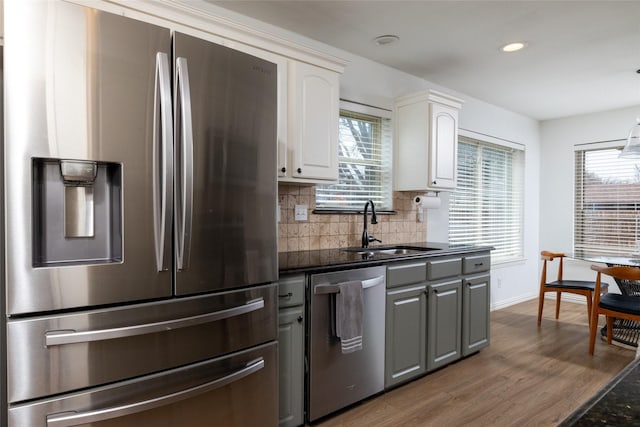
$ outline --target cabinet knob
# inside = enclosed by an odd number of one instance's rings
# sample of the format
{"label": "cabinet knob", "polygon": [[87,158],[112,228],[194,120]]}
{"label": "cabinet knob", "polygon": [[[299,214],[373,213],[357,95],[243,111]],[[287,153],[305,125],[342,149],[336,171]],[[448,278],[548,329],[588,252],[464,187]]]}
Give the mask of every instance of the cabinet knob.
{"label": "cabinet knob", "polygon": [[435,181],[432,181],[432,184],[435,185],[437,184],[437,181],[433,180]]}
{"label": "cabinet knob", "polygon": [[298,174],[301,174],[302,172],[301,168],[298,168],[297,171]]}
{"label": "cabinet knob", "polygon": [[286,171],[286,167],[282,167],[281,170],[282,173],[285,173]]}
{"label": "cabinet knob", "polygon": [[302,315],[301,317],[300,315],[297,319],[298,323],[302,323],[303,319]]}

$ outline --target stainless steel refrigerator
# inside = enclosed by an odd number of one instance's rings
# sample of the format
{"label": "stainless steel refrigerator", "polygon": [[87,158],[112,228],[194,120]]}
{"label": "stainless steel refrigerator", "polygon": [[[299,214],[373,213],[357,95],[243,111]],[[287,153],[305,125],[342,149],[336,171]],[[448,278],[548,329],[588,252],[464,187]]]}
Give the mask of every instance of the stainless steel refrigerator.
{"label": "stainless steel refrigerator", "polygon": [[4,1],[4,199],[3,295],[1,425],[15,426],[261,426],[277,424],[276,284],[277,276],[276,221],[276,66],[255,57],[169,29],[65,2],[12,0]]}

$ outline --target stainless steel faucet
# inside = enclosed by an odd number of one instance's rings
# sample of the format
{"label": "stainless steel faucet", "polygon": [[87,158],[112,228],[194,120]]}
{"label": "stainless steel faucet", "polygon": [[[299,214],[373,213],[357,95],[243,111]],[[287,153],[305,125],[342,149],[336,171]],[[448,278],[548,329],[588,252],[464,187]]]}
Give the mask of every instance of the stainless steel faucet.
{"label": "stainless steel faucet", "polygon": [[363,217],[364,223],[362,238],[362,248],[368,248],[370,242],[376,241],[380,243],[382,242],[374,236],[368,234],[367,225],[367,216],[369,203],[371,206],[372,217],[371,220],[371,224],[377,224],[377,218],[375,210],[375,206],[372,200],[368,200],[365,204]]}

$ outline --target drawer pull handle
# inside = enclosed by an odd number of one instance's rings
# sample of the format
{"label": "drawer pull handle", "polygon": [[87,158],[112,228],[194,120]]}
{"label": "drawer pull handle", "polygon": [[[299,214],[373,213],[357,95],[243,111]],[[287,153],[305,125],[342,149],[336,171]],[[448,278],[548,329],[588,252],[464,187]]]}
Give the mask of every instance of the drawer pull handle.
{"label": "drawer pull handle", "polygon": [[231,384],[259,371],[265,367],[265,361],[261,356],[240,369],[230,373],[225,376],[203,384],[187,389],[175,392],[146,400],[124,404],[120,406],[96,409],[92,411],[85,412],[77,411],[70,411],[47,416],[46,423],[47,427],[68,427],[108,420],[139,413],[151,409],[166,406],[184,400],[195,397],[215,389],[219,389]]}
{"label": "drawer pull handle", "polygon": [[481,263],[475,263],[474,265],[475,267],[479,267],[483,266],[483,265],[482,261]]}
{"label": "drawer pull handle", "polygon": [[293,296],[292,292],[288,292],[287,294],[279,294],[278,297],[281,298],[286,298],[288,299],[292,297]]}
{"label": "drawer pull handle", "polygon": [[265,308],[265,302],[263,298],[259,298],[233,307],[214,312],[177,319],[166,320],[140,325],[120,327],[99,330],[77,331],[73,330],[57,331],[48,331],[45,335],[45,345],[48,347],[67,344],[84,343],[123,338],[162,332],[214,322],[250,313]]}

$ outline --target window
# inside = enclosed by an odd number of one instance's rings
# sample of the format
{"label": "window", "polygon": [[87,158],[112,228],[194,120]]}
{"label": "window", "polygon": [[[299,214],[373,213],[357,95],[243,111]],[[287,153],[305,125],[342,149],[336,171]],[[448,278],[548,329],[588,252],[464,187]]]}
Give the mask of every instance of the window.
{"label": "window", "polygon": [[316,190],[316,209],[355,211],[362,210],[367,200],[372,199],[378,211],[392,210],[391,127],[390,112],[375,109],[357,104],[341,102],[341,108],[350,107],[340,110],[338,155],[339,179],[338,184],[326,185],[317,185]]}
{"label": "window", "polygon": [[621,147],[583,150],[575,151],[575,199],[574,248],[575,252],[584,255],[608,253],[613,254],[627,254],[638,250],[640,215],[640,161],[635,159],[618,158]]}
{"label": "window", "polygon": [[459,140],[457,169],[458,175],[456,191],[451,194],[449,210],[449,244],[492,245],[495,249],[492,253],[492,262],[503,262],[523,258],[523,234],[524,150],[490,143],[461,136]]}

